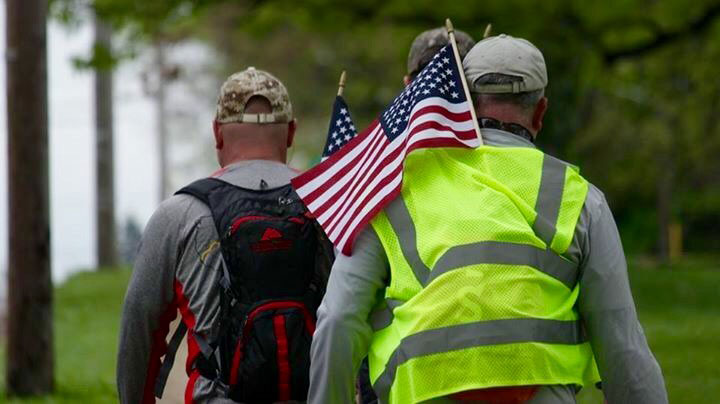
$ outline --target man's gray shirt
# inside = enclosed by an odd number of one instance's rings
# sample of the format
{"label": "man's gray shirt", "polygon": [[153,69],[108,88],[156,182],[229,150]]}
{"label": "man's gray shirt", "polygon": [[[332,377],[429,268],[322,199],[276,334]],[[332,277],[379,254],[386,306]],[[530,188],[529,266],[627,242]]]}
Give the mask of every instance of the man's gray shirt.
{"label": "man's gray shirt", "polygon": [[[164,353],[168,326],[179,310],[186,325],[192,332],[188,338],[188,355],[190,360],[198,355],[198,345],[191,335],[196,334],[210,339],[217,330],[219,311],[219,279],[221,271],[221,260],[217,232],[209,208],[199,200],[191,196],[182,194],[173,196],[160,205],[146,226],[125,299],[120,333],[117,369],[117,386],[121,403],[133,404],[153,402],[154,385],[161,357]],[[241,187],[251,189],[270,188],[286,185],[297,173],[282,163],[267,161],[255,160],[232,164],[216,172],[212,176]],[[224,387],[204,378],[190,366],[188,370],[189,384],[186,394],[186,402],[231,402],[217,398],[224,395]]]}
{"label": "man's gray shirt", "polygon": [[[568,252],[579,264],[579,293],[577,308],[584,323],[594,352],[602,380],[602,389],[608,403],[657,404],[667,403],[667,396],[660,368],[649,348],[641,326],[638,321],[628,279],[626,263],[619,235],[611,212],[603,194],[595,187],[591,185]],[[333,265],[326,293],[318,312],[318,322],[311,349],[311,383],[309,397],[309,403],[351,403],[354,396],[354,380],[362,360],[366,356],[372,334],[369,318],[372,309],[384,295],[389,276],[389,263],[378,237],[369,225],[356,240],[351,257],[339,255]],[[540,389],[530,403],[537,404],[555,404],[576,403],[574,386],[547,386]],[[490,129],[483,129],[483,137],[486,145],[502,147],[535,147],[532,143],[511,133]]]}

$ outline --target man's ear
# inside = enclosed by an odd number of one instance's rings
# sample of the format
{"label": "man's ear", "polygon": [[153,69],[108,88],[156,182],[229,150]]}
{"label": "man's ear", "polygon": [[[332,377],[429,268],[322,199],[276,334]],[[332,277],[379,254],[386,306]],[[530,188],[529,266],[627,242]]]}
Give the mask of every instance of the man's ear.
{"label": "man's ear", "polygon": [[220,128],[220,124],[216,121],[218,120],[213,120],[213,125],[212,123],[214,137],[215,141],[215,146],[217,150],[221,150],[223,147],[223,139],[222,134]]}
{"label": "man's ear", "polygon": [[410,76],[406,75],[403,78],[403,82],[406,87],[409,86],[412,80],[411,80]]}
{"label": "man's ear", "polygon": [[542,129],[543,125],[543,120],[548,108],[548,97],[542,97],[537,103],[533,113],[532,122],[532,129],[537,133]]}
{"label": "man's ear", "polygon": [[298,120],[294,119],[288,123],[287,149],[288,147],[289,149],[292,145],[294,140],[294,136],[296,132],[297,126],[297,121]]}

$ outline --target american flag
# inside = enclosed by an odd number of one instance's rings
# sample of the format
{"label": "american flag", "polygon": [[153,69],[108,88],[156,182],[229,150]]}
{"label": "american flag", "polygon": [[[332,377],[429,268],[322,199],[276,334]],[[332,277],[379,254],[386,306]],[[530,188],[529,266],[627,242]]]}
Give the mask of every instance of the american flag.
{"label": "american flag", "polygon": [[332,242],[346,255],[350,255],[355,237],[362,229],[384,206],[395,198],[401,190],[403,161],[407,153],[417,148],[432,147],[478,147],[481,142],[476,132],[470,109],[472,105],[466,98],[451,44],[441,49],[415,79],[369,127],[352,139],[343,147],[324,161],[292,180],[295,189],[319,222]]}
{"label": "american flag", "polygon": [[342,96],[337,96],[333,106],[333,110],[330,122],[326,144],[322,154],[322,162],[341,148],[353,138],[354,138],[357,132],[349,112],[349,110]]}

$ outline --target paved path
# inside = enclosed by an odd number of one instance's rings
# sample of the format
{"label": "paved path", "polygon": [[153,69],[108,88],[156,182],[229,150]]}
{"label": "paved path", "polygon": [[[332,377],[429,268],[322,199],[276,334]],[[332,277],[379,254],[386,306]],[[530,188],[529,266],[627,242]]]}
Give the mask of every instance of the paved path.
{"label": "paved path", "polygon": [[[185,365],[187,357],[187,344],[185,340],[181,343],[175,358],[174,364],[166,385],[163,398],[156,402],[160,404],[183,404],[185,388],[188,380],[185,370]],[[174,333],[180,319],[179,314],[170,326],[170,332],[167,338],[168,341]]]}

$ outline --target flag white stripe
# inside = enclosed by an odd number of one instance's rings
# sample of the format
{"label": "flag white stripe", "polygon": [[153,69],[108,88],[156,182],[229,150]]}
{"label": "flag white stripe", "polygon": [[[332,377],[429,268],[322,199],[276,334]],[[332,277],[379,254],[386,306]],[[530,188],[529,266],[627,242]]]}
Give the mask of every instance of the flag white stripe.
{"label": "flag white stripe", "polygon": [[354,219],[351,225],[339,241],[338,245],[342,251],[348,241],[348,239],[352,233],[352,231],[368,214],[380,201],[388,195],[393,192],[393,190],[400,186],[403,174],[401,173],[378,192],[375,195],[362,209],[358,214],[354,215]]}
{"label": "flag white stripe", "polygon": [[[339,210],[347,210],[347,205],[345,202],[353,199],[358,192],[369,190],[366,185],[368,181],[373,179],[371,174],[376,172],[379,165],[383,162],[386,157],[401,146],[403,142],[403,138],[399,136],[382,149],[381,155],[373,160],[370,168],[366,172],[362,179],[362,183],[353,190],[352,195],[345,194],[340,197],[327,211],[323,213],[322,218],[318,217],[321,223],[325,223],[325,220],[329,220],[327,227],[335,226],[337,221],[342,216],[337,214]],[[333,216],[328,219],[324,218],[329,216]]]}
{"label": "flag white stripe", "polygon": [[[311,211],[315,211],[322,207],[328,199],[331,199],[336,193],[340,192],[347,187],[347,183],[357,177],[356,174],[363,174],[363,166],[365,166],[370,158],[366,152],[368,150],[362,150],[363,154],[360,159],[360,163],[355,163],[354,167],[333,183],[329,188],[306,205]],[[377,125],[379,129],[371,134],[373,139],[367,149],[375,149],[379,150],[378,144],[383,142],[385,136],[382,132],[380,125]],[[345,166],[334,166],[326,172],[332,172],[331,178]]]}
{"label": "flag white stripe", "polygon": [[[432,112],[420,115],[415,119],[411,123],[402,134],[394,139],[383,151],[382,155],[374,161],[368,173],[376,171],[377,167],[387,156],[395,151],[403,142],[408,133],[414,129],[419,125],[431,121],[435,121],[446,126],[448,126],[457,131],[468,131],[474,128],[473,122],[468,120],[460,121],[454,121],[437,112]],[[363,200],[367,193],[372,190],[372,187],[360,186],[354,189],[352,193],[343,195],[331,206],[317,217],[319,222],[328,227],[334,227],[339,217],[339,215],[334,219],[328,217],[334,215],[338,209],[347,210],[345,200]],[[313,202],[309,208],[313,210],[322,205],[317,205]],[[343,189],[341,185],[331,187],[336,191]],[[355,197],[360,190],[364,191],[362,196],[356,199]],[[367,173],[363,178],[362,184],[367,183]],[[417,108],[423,108],[423,103],[419,103]],[[451,133],[450,136],[440,136],[443,137],[457,137]],[[323,203],[330,197],[324,198]],[[441,133],[435,129],[431,130]],[[332,191],[332,196],[336,193]]]}
{"label": "flag white stripe", "polygon": [[[381,127],[378,123],[364,139],[339,160],[334,163],[330,166],[317,177],[297,189],[296,192],[303,198],[326,183],[341,169],[352,162],[360,153],[363,153],[368,144],[372,142],[381,131]],[[353,167],[353,169],[357,169],[359,167]]]}
{"label": "flag white stripe", "polygon": [[414,127],[427,122],[433,122],[433,121],[446,126],[452,126],[454,130],[461,131],[467,131],[475,129],[472,120],[467,120],[457,121],[453,120],[438,112],[434,112],[430,113],[427,113],[420,115],[412,122],[412,126],[408,127],[406,131],[407,132],[411,131]]}
{"label": "flag white stripe", "polygon": [[[340,193],[341,197],[336,199],[332,204],[325,209],[318,212],[321,214],[316,215],[319,221],[329,227],[334,224],[330,222],[335,213],[341,206],[348,197],[347,190],[353,189],[352,195],[358,194],[357,193],[367,181],[367,176],[371,174],[376,168],[377,156],[388,146],[384,146],[387,139],[382,131],[379,136],[380,137],[379,144],[368,154],[369,158],[362,163],[363,167],[361,171],[351,178],[352,182],[348,187],[336,187],[336,191],[327,197],[331,198]],[[350,178],[347,174],[343,179]]]}
{"label": "flag white stripe", "polygon": [[[345,225],[347,221],[347,216],[351,216],[353,211],[357,210],[357,205],[361,203],[367,196],[370,192],[374,192],[377,184],[385,178],[393,170],[397,168],[397,164],[390,164],[378,174],[371,177],[371,183],[367,186],[367,181],[355,191],[362,189],[362,193],[359,198],[355,198],[356,192],[353,193],[349,200],[355,202],[348,210],[347,203],[340,214],[334,209],[322,213],[319,219],[326,229],[332,229],[330,236],[332,240],[337,234],[337,228],[342,229]],[[421,131],[413,135],[408,141],[405,148],[398,156],[403,158],[406,155],[408,148],[418,141],[433,137],[442,138],[456,138],[456,135],[451,131],[439,131],[433,128],[429,128]],[[403,142],[403,135],[395,139],[385,150],[380,159],[376,160],[372,170],[375,171],[376,167],[386,159],[388,155],[395,151]],[[448,126],[453,127],[459,126],[462,127],[462,124],[457,125],[451,121],[447,121]],[[409,132],[417,126],[414,121],[408,130]],[[347,200],[348,195],[342,195],[342,200]],[[338,205],[337,201],[333,206],[333,208]],[[337,223],[339,219],[341,223]]]}
{"label": "flag white stripe", "polygon": [[[378,124],[378,131],[376,134],[376,140],[365,150],[363,158],[355,165],[360,169],[352,172],[348,172],[342,177],[325,192],[327,195],[323,200],[321,204],[312,203],[314,209],[318,209],[329,199],[339,192],[342,192],[355,186],[358,182],[366,173],[368,164],[371,164],[377,154],[382,150],[382,146],[386,139],[381,126]],[[332,209],[332,205],[318,212],[328,211]],[[324,220],[321,215],[316,214],[321,222]]]}
{"label": "flag white stripe", "polygon": [[[456,103],[450,102],[443,98],[439,97],[431,97],[423,100],[419,102],[414,106],[413,111],[417,111],[419,109],[430,106],[439,106],[451,112],[456,114],[463,113],[469,111],[469,106],[467,101]],[[412,117],[413,112],[410,116]]]}
{"label": "flag white stripe", "polygon": [[[338,236],[339,229],[343,229],[348,220],[355,215],[354,213],[370,192],[375,192],[377,187],[380,182],[397,168],[402,163],[409,148],[416,143],[423,140],[433,138],[456,138],[455,133],[450,130],[446,130],[440,131],[434,128],[430,128],[418,132],[410,136],[402,152],[398,154],[397,158],[386,164],[378,174],[373,176],[369,185],[362,184],[362,194],[358,197],[349,199],[353,202],[349,209],[346,208],[341,214],[335,215],[336,212],[325,212],[323,216],[333,215],[336,218],[331,222],[336,223],[339,219],[339,223],[332,225],[336,226],[329,236],[332,241]],[[403,135],[395,139],[385,150],[381,158],[375,162],[375,167],[383,162],[386,157],[399,146],[403,143]],[[410,126],[408,132],[417,126],[414,121]],[[448,126],[452,127],[456,126],[454,122],[448,120]],[[320,221],[325,228],[325,220]],[[462,123],[456,125],[462,127]]]}
{"label": "flag white stripe", "polygon": [[369,186],[364,187],[364,191],[359,198],[354,199],[349,209],[344,212],[345,214],[336,215],[335,217],[340,219],[337,225],[332,232],[328,235],[331,239],[335,239],[339,237],[339,232],[343,231],[348,220],[352,218],[360,205],[369,192],[376,190],[378,183],[388,176],[391,173],[404,161],[404,153],[398,153],[395,159],[384,165],[378,174],[374,176]]}
{"label": "flag white stripe", "polygon": [[369,135],[364,138],[355,148],[346,154],[343,158],[336,162],[327,170],[323,172],[317,177],[297,189],[296,192],[303,198],[322,185],[331,179],[331,178],[338,169],[343,167],[348,164],[360,153],[367,147],[367,143],[373,140],[378,131],[381,130],[381,125],[378,124]]}

